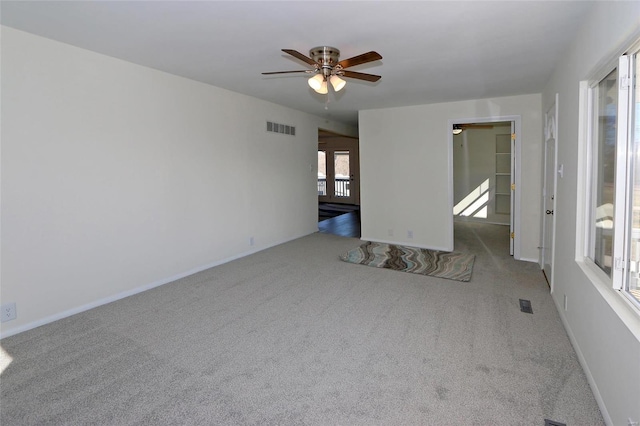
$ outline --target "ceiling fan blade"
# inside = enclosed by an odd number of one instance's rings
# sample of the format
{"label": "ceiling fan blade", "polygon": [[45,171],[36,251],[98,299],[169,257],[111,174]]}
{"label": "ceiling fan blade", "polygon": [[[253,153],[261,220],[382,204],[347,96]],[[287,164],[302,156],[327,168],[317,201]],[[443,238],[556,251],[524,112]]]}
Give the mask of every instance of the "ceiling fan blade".
{"label": "ceiling fan blade", "polygon": [[282,51],[291,55],[313,66],[318,65],[314,60],[295,50],[289,49],[282,49]]}
{"label": "ceiling fan blade", "polygon": [[287,71],[269,72],[264,72],[260,74],[267,75],[276,74],[295,73],[308,73],[312,71],[310,70],[297,70],[293,71]]}
{"label": "ceiling fan blade", "polygon": [[378,81],[381,77],[382,76],[351,71],[343,70],[345,71],[341,71],[342,75],[345,77],[363,80],[374,82]]}
{"label": "ceiling fan blade", "polygon": [[382,59],[381,55],[374,51],[371,51],[366,53],[350,58],[343,60],[337,63],[343,68],[346,68]]}

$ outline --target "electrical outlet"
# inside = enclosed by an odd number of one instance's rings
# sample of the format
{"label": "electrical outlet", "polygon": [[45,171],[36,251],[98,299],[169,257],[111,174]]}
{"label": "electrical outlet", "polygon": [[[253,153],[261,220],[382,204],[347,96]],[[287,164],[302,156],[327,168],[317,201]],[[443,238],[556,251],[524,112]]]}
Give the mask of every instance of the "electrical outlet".
{"label": "electrical outlet", "polygon": [[564,298],[564,310],[567,311],[568,307],[568,299],[565,293]]}
{"label": "electrical outlet", "polygon": [[413,237],[413,232],[412,230],[408,230],[407,233],[407,238],[412,239]]}
{"label": "electrical outlet", "polygon": [[12,302],[11,303],[3,304],[0,309],[1,311],[1,320],[0,322],[4,322],[16,319],[16,304]]}
{"label": "electrical outlet", "polygon": [[393,237],[394,236],[394,232],[393,229],[388,229],[388,235],[389,237]]}
{"label": "electrical outlet", "polygon": [[254,238],[252,235],[249,239],[249,244],[250,246],[254,246],[255,240],[254,242]]}

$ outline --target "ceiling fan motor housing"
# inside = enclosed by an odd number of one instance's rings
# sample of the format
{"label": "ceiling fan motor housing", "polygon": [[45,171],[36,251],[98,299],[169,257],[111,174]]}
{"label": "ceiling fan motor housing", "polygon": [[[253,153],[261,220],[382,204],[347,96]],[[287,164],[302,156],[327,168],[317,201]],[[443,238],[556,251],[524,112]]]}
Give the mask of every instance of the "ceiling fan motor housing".
{"label": "ceiling fan motor housing", "polygon": [[340,52],[337,48],[328,46],[321,46],[310,49],[309,53],[311,58],[315,61],[320,64],[320,69],[322,70],[322,74],[326,77],[330,76],[334,68],[338,63]]}

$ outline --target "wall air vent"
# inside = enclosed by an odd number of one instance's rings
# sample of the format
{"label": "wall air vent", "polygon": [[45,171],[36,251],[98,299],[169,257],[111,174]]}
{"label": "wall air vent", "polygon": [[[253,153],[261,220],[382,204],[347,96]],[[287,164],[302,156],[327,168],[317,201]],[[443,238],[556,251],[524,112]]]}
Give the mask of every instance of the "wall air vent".
{"label": "wall air vent", "polygon": [[288,135],[295,136],[295,126],[286,125],[268,121],[265,123],[267,124],[266,128],[267,132],[279,133]]}

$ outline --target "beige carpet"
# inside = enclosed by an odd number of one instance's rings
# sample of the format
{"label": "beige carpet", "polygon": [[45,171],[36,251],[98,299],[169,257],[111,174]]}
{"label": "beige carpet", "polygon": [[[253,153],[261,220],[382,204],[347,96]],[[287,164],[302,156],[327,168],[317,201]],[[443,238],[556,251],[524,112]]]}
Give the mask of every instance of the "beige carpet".
{"label": "beige carpet", "polygon": [[[358,267],[339,261],[338,255],[359,244],[358,240],[323,234],[315,234],[191,276],[185,279],[0,341],[1,347],[13,360],[1,377],[0,424],[5,425],[148,425],[186,424],[317,425],[543,425],[545,417],[572,425],[599,425],[603,423],[595,401],[556,312],[538,265],[513,261],[508,255],[507,231],[501,227],[465,224],[456,226],[456,250],[476,253],[473,284],[375,268]],[[531,299],[534,315],[519,312],[518,299]]]}

